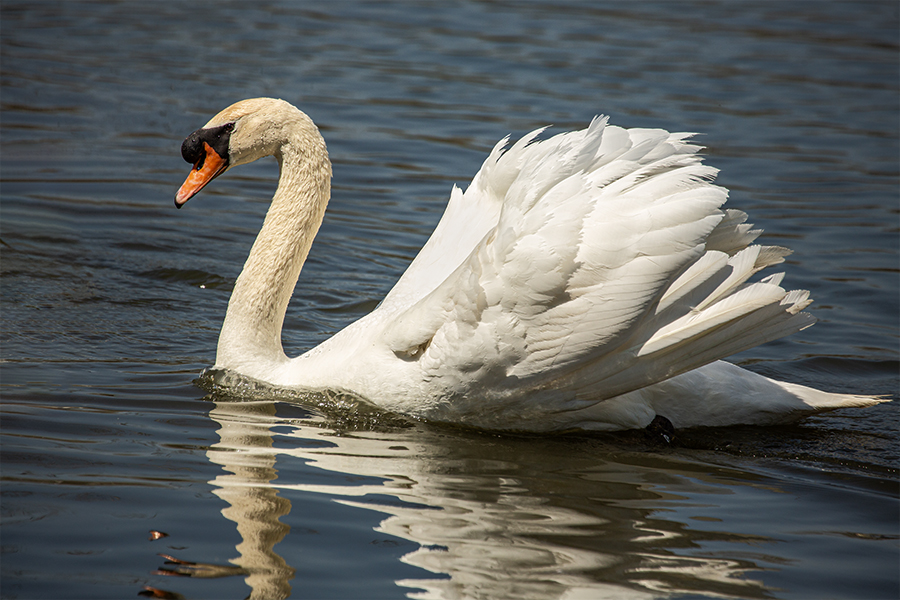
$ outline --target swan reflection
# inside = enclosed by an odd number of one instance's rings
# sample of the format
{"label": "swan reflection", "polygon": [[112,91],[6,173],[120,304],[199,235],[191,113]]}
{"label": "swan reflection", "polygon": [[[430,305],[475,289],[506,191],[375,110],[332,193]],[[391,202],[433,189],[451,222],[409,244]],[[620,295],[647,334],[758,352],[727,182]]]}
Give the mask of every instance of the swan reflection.
{"label": "swan reflection", "polygon": [[221,440],[209,449],[207,454],[211,462],[220,464],[227,473],[219,476],[211,482],[215,487],[213,493],[230,505],[221,511],[225,517],[235,522],[243,541],[235,547],[240,556],[231,562],[247,571],[246,583],[253,591],[252,598],[288,598],[291,590],[290,584],[295,572],[274,550],[274,546],[284,538],[290,528],[279,520],[291,510],[290,501],[279,495],[277,487],[272,483],[277,479],[276,454],[272,448],[273,440],[270,428],[277,422],[274,403],[220,403],[210,416],[221,426],[218,432]]}
{"label": "swan reflection", "polygon": [[[696,494],[724,494],[736,484],[689,465],[648,452],[611,452],[590,438],[495,437],[417,425],[337,434],[324,419],[278,416],[279,403],[217,401],[209,416],[218,424],[220,441],[209,448],[208,457],[225,471],[212,481],[217,496],[229,503],[222,515],[235,522],[242,539],[232,563],[243,570],[253,598],[289,598],[295,570],[273,548],[290,534],[284,520],[292,509],[286,495],[298,492],[320,494],[339,503],[387,514],[375,531],[414,542],[418,547],[400,560],[419,569],[423,576],[396,581],[412,598],[650,598],[679,592],[763,598],[771,594],[747,572],[759,570],[750,546],[763,540],[733,534],[696,531],[678,520],[667,520],[667,506],[703,506],[686,502]],[[748,544],[746,552],[732,552],[728,558],[690,553],[709,540]],[[325,472],[328,477],[279,477],[279,471],[291,473],[292,465]],[[587,453],[584,446],[598,446]]]}

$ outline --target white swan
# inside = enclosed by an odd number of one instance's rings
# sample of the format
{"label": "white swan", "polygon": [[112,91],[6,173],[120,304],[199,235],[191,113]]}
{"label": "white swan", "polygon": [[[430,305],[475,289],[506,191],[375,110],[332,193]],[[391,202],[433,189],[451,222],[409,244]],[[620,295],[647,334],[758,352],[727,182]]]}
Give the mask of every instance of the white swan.
{"label": "white swan", "polygon": [[445,213],[431,237],[383,302],[371,313],[298,358],[286,358],[280,341],[285,310],[330,198],[331,167],[324,141],[310,117],[283,100],[261,98],[241,101],[224,110],[183,142],[182,155],[195,166],[174,199],[179,207],[225,170],[273,154],[280,164],[280,182],[263,225],[234,288],[218,343],[216,366],[277,387],[345,390],[386,409],[416,417],[493,429],[547,431],[577,428],[608,430],[645,427],[659,413],[678,427],[781,423],[820,410],[878,403],[883,398],[832,394],[759,376],[718,359],[809,327],[815,319],[800,311],[810,303],[807,292],[781,289],[782,273],[747,282],[759,269],[782,262],[788,249],[750,244],[761,232],[751,228],[743,212],[721,209],[728,191],[710,183],[717,171],[702,164],[688,134],[652,129],[622,129],[596,117],[588,128],[537,141],[538,129],[506,149],[508,138],[496,145],[465,193],[454,186]]}

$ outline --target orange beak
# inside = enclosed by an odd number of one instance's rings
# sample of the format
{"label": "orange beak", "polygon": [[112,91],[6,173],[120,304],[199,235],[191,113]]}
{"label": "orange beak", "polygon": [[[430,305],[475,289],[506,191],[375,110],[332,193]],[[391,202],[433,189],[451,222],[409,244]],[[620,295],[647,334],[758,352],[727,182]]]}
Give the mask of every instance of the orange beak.
{"label": "orange beak", "polygon": [[193,168],[175,196],[175,206],[180,209],[189,199],[195,195],[212,180],[226,170],[228,166],[227,158],[222,158],[208,143],[203,142],[205,152],[196,162]]}

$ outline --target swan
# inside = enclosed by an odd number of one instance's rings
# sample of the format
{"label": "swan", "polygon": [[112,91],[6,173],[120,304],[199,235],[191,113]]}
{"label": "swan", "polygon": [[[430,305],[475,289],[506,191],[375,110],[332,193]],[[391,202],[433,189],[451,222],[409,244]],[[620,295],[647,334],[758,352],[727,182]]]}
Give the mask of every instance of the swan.
{"label": "swan", "polygon": [[287,358],[280,342],[286,308],[329,201],[332,170],[324,139],[308,115],[282,99],[258,98],[233,103],[184,140],[181,155],[193,167],[174,199],[179,208],[215,178],[231,168],[273,155],[280,165],[279,183],[263,224],[233,289],[218,342],[215,367],[277,388],[344,391],[386,410],[416,418],[495,430],[547,431],[643,429],[660,414],[677,427],[784,423],[822,410],[876,404],[885,398],[831,393],[762,377],[719,359],[809,327],[815,320],[802,310],[811,302],[806,291],[785,291],[781,272],[751,281],[756,272],[782,262],[789,249],[753,244],[761,232],[746,222],[747,214],[723,207],[728,191],[712,183],[718,171],[702,163],[690,134],[612,126],[606,117],[595,117],[587,128],[539,140],[541,128],[510,144],[507,136],[495,146],[465,192],[454,185],[445,212],[426,244],[376,309],[300,357]]}

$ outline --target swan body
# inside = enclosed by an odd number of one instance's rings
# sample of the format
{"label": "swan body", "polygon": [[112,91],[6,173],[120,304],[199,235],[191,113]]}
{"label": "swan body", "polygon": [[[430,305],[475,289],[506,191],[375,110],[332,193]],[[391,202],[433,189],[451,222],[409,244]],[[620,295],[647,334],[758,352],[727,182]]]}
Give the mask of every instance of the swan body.
{"label": "swan body", "polygon": [[280,181],[263,225],[234,288],[218,343],[216,366],[277,387],[347,391],[382,408],[416,417],[492,429],[550,431],[578,428],[610,430],[645,427],[659,413],[678,427],[779,423],[826,409],[874,404],[881,398],[835,394],[761,377],[719,359],[806,328],[815,320],[802,310],[810,303],[807,292],[783,290],[779,273],[751,282],[756,272],[783,261],[787,248],[752,244],[761,231],[752,229],[742,211],[722,209],[728,191],[711,183],[718,171],[703,164],[689,135],[654,129],[622,129],[596,117],[587,128],[537,141],[538,129],[510,146],[506,138],[497,144],[465,192],[454,186],[445,213],[427,243],[382,303],[371,313],[299,357],[287,358],[280,343],[284,313],[330,197],[331,166],[324,141],[310,118],[286,101],[262,98],[234,103],[185,140],[181,153],[194,167],[175,199],[179,207],[225,170],[272,154],[280,164]]}

